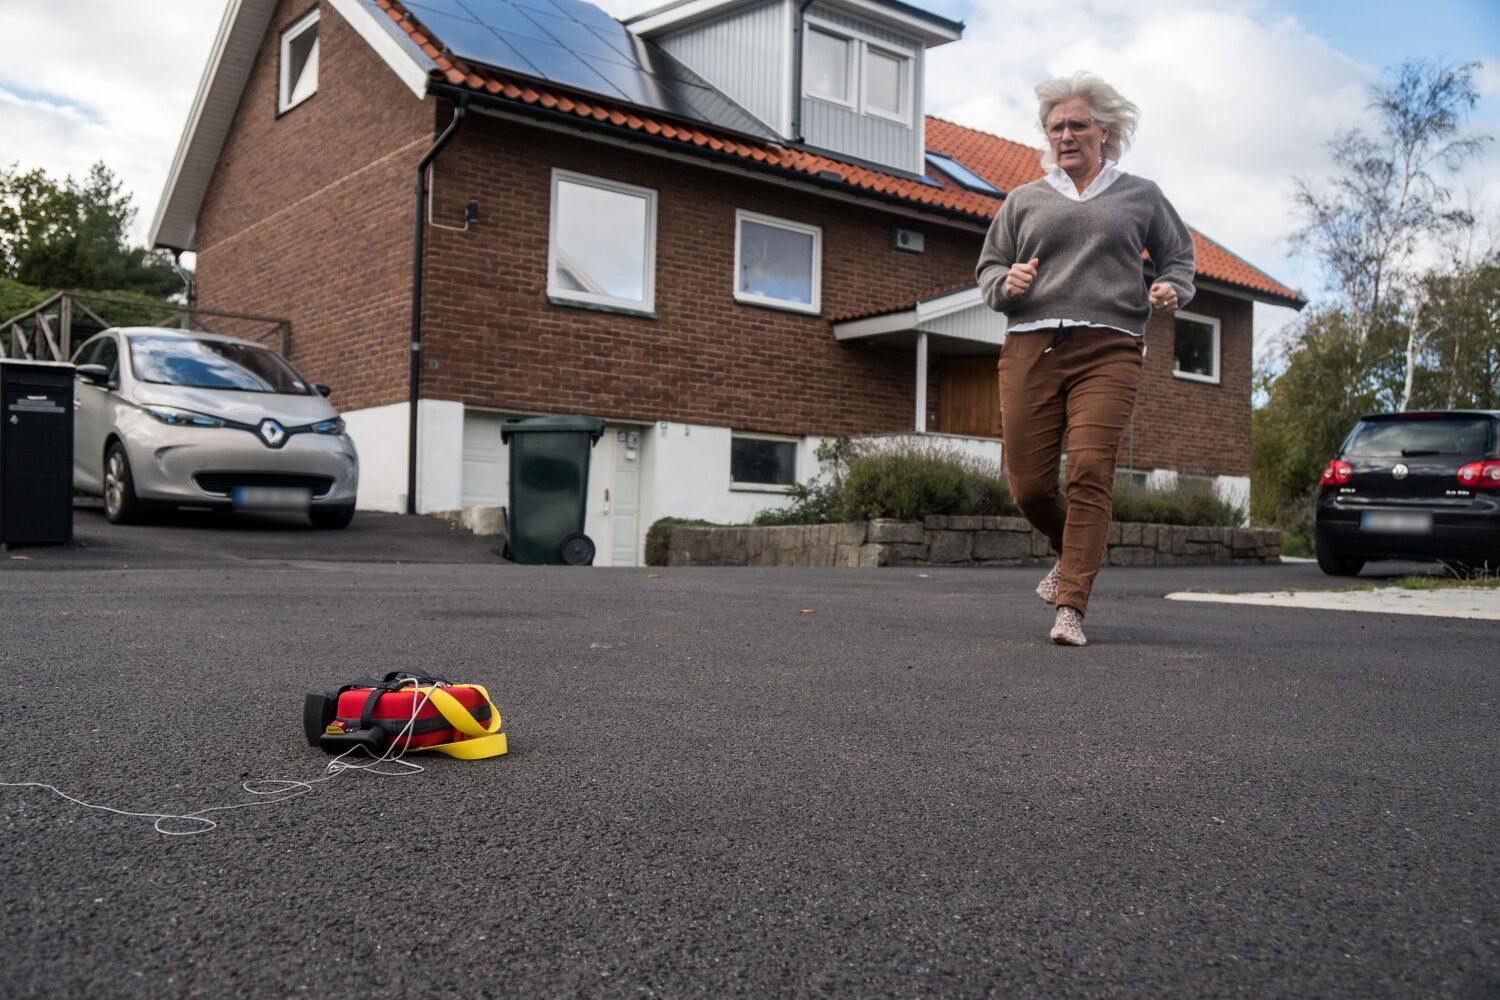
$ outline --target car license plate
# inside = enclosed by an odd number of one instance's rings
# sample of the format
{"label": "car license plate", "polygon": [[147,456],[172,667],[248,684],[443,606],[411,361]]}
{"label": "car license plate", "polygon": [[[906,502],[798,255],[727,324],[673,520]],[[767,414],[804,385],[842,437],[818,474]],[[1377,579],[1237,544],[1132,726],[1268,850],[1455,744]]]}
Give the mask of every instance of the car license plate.
{"label": "car license plate", "polygon": [[235,488],[232,495],[234,505],[237,509],[269,511],[306,511],[309,506],[311,497],[309,489],[304,488],[247,486]]}
{"label": "car license plate", "polygon": [[1432,527],[1432,518],[1431,513],[1371,511],[1362,513],[1361,528],[1365,531],[1379,533],[1425,534],[1430,532]]}

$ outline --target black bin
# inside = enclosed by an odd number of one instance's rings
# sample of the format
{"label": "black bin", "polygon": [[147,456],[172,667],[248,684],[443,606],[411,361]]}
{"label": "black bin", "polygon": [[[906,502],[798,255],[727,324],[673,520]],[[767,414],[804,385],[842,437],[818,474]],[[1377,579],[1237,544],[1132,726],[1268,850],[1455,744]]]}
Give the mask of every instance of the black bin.
{"label": "black bin", "polygon": [[73,396],[74,364],[0,359],[0,546],[14,544],[64,544],[72,539]]}
{"label": "black bin", "polygon": [[604,420],[585,416],[550,416],[525,419],[509,419],[502,426],[502,441],[510,445],[509,557],[516,563],[550,565],[591,565],[595,554],[594,543],[583,533],[591,449],[603,434]]}

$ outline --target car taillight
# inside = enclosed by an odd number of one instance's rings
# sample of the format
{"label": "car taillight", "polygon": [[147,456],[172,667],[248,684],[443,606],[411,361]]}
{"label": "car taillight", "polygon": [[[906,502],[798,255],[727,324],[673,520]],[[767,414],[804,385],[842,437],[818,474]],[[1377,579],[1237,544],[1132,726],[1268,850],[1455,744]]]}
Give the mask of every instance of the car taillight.
{"label": "car taillight", "polygon": [[1345,485],[1352,479],[1352,466],[1340,460],[1333,460],[1325,466],[1320,481],[1320,485]]}
{"label": "car taillight", "polygon": [[1500,461],[1494,460],[1489,460],[1465,464],[1457,471],[1457,479],[1462,485],[1480,488],[1500,489]]}

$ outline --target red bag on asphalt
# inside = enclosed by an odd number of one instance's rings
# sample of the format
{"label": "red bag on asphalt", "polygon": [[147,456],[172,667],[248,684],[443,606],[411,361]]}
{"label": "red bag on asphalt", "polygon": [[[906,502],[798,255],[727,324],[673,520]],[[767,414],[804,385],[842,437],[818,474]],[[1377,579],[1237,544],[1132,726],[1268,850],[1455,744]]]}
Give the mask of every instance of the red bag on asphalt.
{"label": "red bag on asphalt", "polygon": [[502,719],[484,687],[473,684],[455,684],[414,669],[389,673],[380,681],[364,677],[325,695],[308,695],[304,709],[304,727],[309,743],[338,754],[358,747],[376,758],[394,750],[399,752],[433,750],[464,759],[477,759],[504,754],[508,749],[505,734],[499,732]]}

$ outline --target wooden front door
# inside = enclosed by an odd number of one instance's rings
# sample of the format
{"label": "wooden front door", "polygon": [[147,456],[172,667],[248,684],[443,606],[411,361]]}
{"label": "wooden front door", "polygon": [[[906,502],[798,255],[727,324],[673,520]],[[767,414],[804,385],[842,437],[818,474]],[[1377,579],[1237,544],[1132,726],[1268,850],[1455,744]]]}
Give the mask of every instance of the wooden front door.
{"label": "wooden front door", "polygon": [[997,362],[994,356],[950,357],[942,361],[939,376],[939,395],[938,430],[943,433],[984,437],[1001,437],[1001,430]]}

